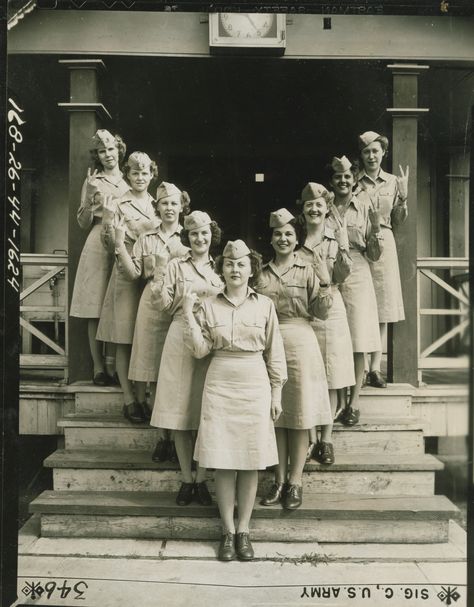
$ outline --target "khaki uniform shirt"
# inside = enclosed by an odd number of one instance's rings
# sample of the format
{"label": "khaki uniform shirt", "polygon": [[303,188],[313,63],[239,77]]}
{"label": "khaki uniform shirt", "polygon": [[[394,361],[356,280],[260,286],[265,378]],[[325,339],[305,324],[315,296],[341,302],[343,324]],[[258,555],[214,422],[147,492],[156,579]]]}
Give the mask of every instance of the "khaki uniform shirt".
{"label": "khaki uniform shirt", "polygon": [[156,268],[154,278],[150,283],[153,304],[161,311],[168,311],[171,315],[182,314],[182,305],[184,294],[188,292],[196,293],[201,301],[208,296],[215,294],[223,289],[223,283],[219,276],[214,272],[214,263],[212,259],[204,265],[196,266],[192,258],[191,251],[182,257],[173,259],[168,263],[165,274],[161,269]]}
{"label": "khaki uniform shirt", "polygon": [[399,190],[396,176],[381,170],[375,180],[368,176],[364,169],[359,175],[358,179],[359,189],[356,194],[362,199],[364,199],[364,195],[373,202],[374,207],[380,212],[380,221],[381,225],[388,228],[392,228],[392,225],[399,225],[406,220],[408,213],[406,202],[401,201],[399,197]]}
{"label": "khaki uniform shirt", "polygon": [[[375,261],[379,259],[383,249],[383,243],[372,230],[371,223],[369,217],[369,209],[370,205],[368,201],[361,200],[357,197],[353,195],[344,214],[346,221],[350,249],[354,249],[366,254],[370,260]],[[333,216],[329,215],[327,221],[330,228],[336,229],[337,223]]]}
{"label": "khaki uniform shirt", "polygon": [[184,256],[190,249],[181,243],[180,234],[182,227],[178,226],[177,230],[172,234],[167,237],[163,233],[160,227],[154,230],[147,231],[139,236],[133,247],[131,256],[125,246],[121,246],[116,252],[116,256],[119,270],[123,272],[130,280],[135,280],[141,277],[147,280],[153,278],[156,260],[155,255],[166,249],[170,255],[170,259]]}
{"label": "khaki uniform shirt", "polygon": [[[81,192],[81,201],[77,213],[77,220],[80,227],[86,229],[90,227],[93,222],[99,223],[102,217],[102,203],[94,203],[86,198],[87,184],[87,178],[83,184]],[[105,195],[110,195],[116,198],[123,196],[129,190],[129,186],[121,176],[119,180],[113,180],[108,176],[103,173],[98,173],[94,180],[93,186]]]}
{"label": "khaki uniform shirt", "polygon": [[348,251],[340,248],[333,231],[329,226],[325,225],[323,240],[312,249],[304,245],[297,251],[297,255],[306,262],[313,263],[315,253],[323,252],[326,257],[327,268],[330,276],[332,284],[339,284],[343,282],[351,272],[352,266],[352,261]]}
{"label": "khaki uniform shirt", "polygon": [[301,318],[310,319],[315,316],[323,320],[327,318],[328,311],[332,304],[332,298],[329,287],[319,288],[319,281],[314,272],[312,265],[295,254],[293,264],[281,274],[279,270],[272,261],[264,265],[262,271],[254,290],[271,298],[275,306],[279,320],[291,318]]}
{"label": "khaki uniform shirt", "polygon": [[224,291],[202,302],[195,314],[199,328],[191,328],[186,322],[185,342],[197,358],[203,358],[212,351],[217,350],[255,352],[262,352],[265,360],[270,381],[272,388],[282,387],[287,379],[286,361],[283,343],[274,306],[270,299],[257,293],[249,287],[246,298],[240,305],[236,306],[229,300]]}
{"label": "khaki uniform shirt", "polygon": [[137,200],[130,189],[125,195],[113,201],[114,205],[114,217],[111,223],[103,221],[101,234],[102,242],[107,249],[113,252],[115,247],[115,228],[123,219],[125,231],[125,245],[131,247],[140,234],[155,228],[162,222],[157,216],[153,204],[153,199],[149,193],[143,200]]}

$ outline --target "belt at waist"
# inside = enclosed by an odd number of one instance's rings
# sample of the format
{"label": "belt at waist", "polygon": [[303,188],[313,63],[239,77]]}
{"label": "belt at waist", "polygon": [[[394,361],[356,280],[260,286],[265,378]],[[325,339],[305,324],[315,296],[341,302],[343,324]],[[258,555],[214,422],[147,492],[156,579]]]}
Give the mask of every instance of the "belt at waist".
{"label": "belt at waist", "polygon": [[305,325],[310,323],[311,319],[312,318],[296,317],[286,317],[288,318],[283,318],[279,319],[279,324],[300,324]]}
{"label": "belt at waist", "polygon": [[244,358],[262,358],[262,351],[246,351],[238,350],[234,351],[228,350],[214,350],[214,357],[221,358],[233,358],[237,357]]}

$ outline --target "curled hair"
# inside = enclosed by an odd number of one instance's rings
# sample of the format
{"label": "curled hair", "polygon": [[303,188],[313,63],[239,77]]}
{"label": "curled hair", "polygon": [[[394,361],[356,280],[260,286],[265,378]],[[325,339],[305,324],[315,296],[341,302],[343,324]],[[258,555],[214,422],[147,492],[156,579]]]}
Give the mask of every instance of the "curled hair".
{"label": "curled hair", "polygon": [[[123,166],[122,170],[123,176],[125,181],[130,184],[128,177],[130,172],[133,169],[126,162]],[[152,179],[157,178],[158,176],[158,167],[155,161],[151,161],[150,165],[149,166]]]}
{"label": "curled hair", "polygon": [[[222,231],[218,225],[216,221],[211,221],[210,225],[211,237],[211,241],[210,248],[212,248],[219,245],[221,241]],[[189,233],[189,229],[181,229],[180,236],[182,244],[190,248]]]}
{"label": "curled hair", "polygon": [[[298,243],[297,248],[302,245],[304,237],[303,227],[299,219],[299,217],[295,217],[289,221],[288,222],[289,226],[290,225],[294,228],[296,236]],[[275,229],[280,229],[276,227],[272,227],[274,228],[270,228],[271,230],[272,236]]]}
{"label": "curled hair", "polygon": [[[249,279],[249,285],[252,286],[257,283],[258,279],[259,279],[262,267],[262,255],[256,251],[250,248],[250,253],[248,256],[250,259],[252,276]],[[224,256],[220,255],[216,258],[215,265],[215,271],[223,280],[223,270]]]}
{"label": "curled hair", "polygon": [[[350,159],[351,163],[350,171],[353,175],[356,181],[358,176],[359,170],[359,161]],[[330,184],[330,181],[336,172],[333,168],[331,164],[327,164],[325,167],[326,181]],[[331,186],[329,185],[329,189]],[[330,204],[330,202],[327,203]],[[332,204],[332,199],[331,202]]]}
{"label": "curled hair", "polygon": [[384,153],[385,153],[388,151],[389,145],[389,141],[387,137],[383,135],[381,135],[374,141],[378,141],[380,144]]}
{"label": "curled hair", "polygon": [[[118,149],[118,163],[121,168],[125,157],[126,151],[126,145],[121,136],[117,134],[114,137],[117,149]],[[103,166],[99,159],[97,149],[90,149],[90,154],[95,170],[101,171],[103,170]]]}
{"label": "curled hair", "polygon": [[[183,217],[190,213],[191,209],[191,200],[189,195],[186,191],[182,191],[181,195],[180,200],[182,206],[182,210],[179,214],[179,221],[182,222]],[[153,199],[152,204],[155,210],[156,215],[159,216],[159,201]]]}

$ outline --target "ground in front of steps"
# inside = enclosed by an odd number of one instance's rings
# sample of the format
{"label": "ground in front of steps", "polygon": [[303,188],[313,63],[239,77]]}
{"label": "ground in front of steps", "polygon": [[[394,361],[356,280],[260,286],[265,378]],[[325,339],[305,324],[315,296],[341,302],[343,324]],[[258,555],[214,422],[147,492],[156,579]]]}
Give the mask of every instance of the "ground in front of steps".
{"label": "ground in front of steps", "polygon": [[93,539],[51,539],[38,537],[39,519],[33,516],[22,529],[19,542],[18,605],[82,605],[86,607],[157,607],[211,607],[224,605],[228,607],[282,607],[298,605],[323,605],[327,607],[392,606],[439,606],[449,604],[466,607],[466,534],[455,522],[450,522],[450,542],[443,544],[367,544],[255,543],[256,560],[250,563],[222,563],[216,560],[217,543],[204,541]]}

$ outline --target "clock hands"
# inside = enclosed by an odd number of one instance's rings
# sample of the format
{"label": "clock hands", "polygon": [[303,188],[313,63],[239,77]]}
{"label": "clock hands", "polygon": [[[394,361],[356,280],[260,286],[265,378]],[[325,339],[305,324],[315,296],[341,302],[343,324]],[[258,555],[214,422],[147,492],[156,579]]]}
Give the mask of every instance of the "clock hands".
{"label": "clock hands", "polygon": [[247,18],[256,31],[258,31],[258,27],[257,26],[253,20],[248,13],[244,13],[246,18]]}

